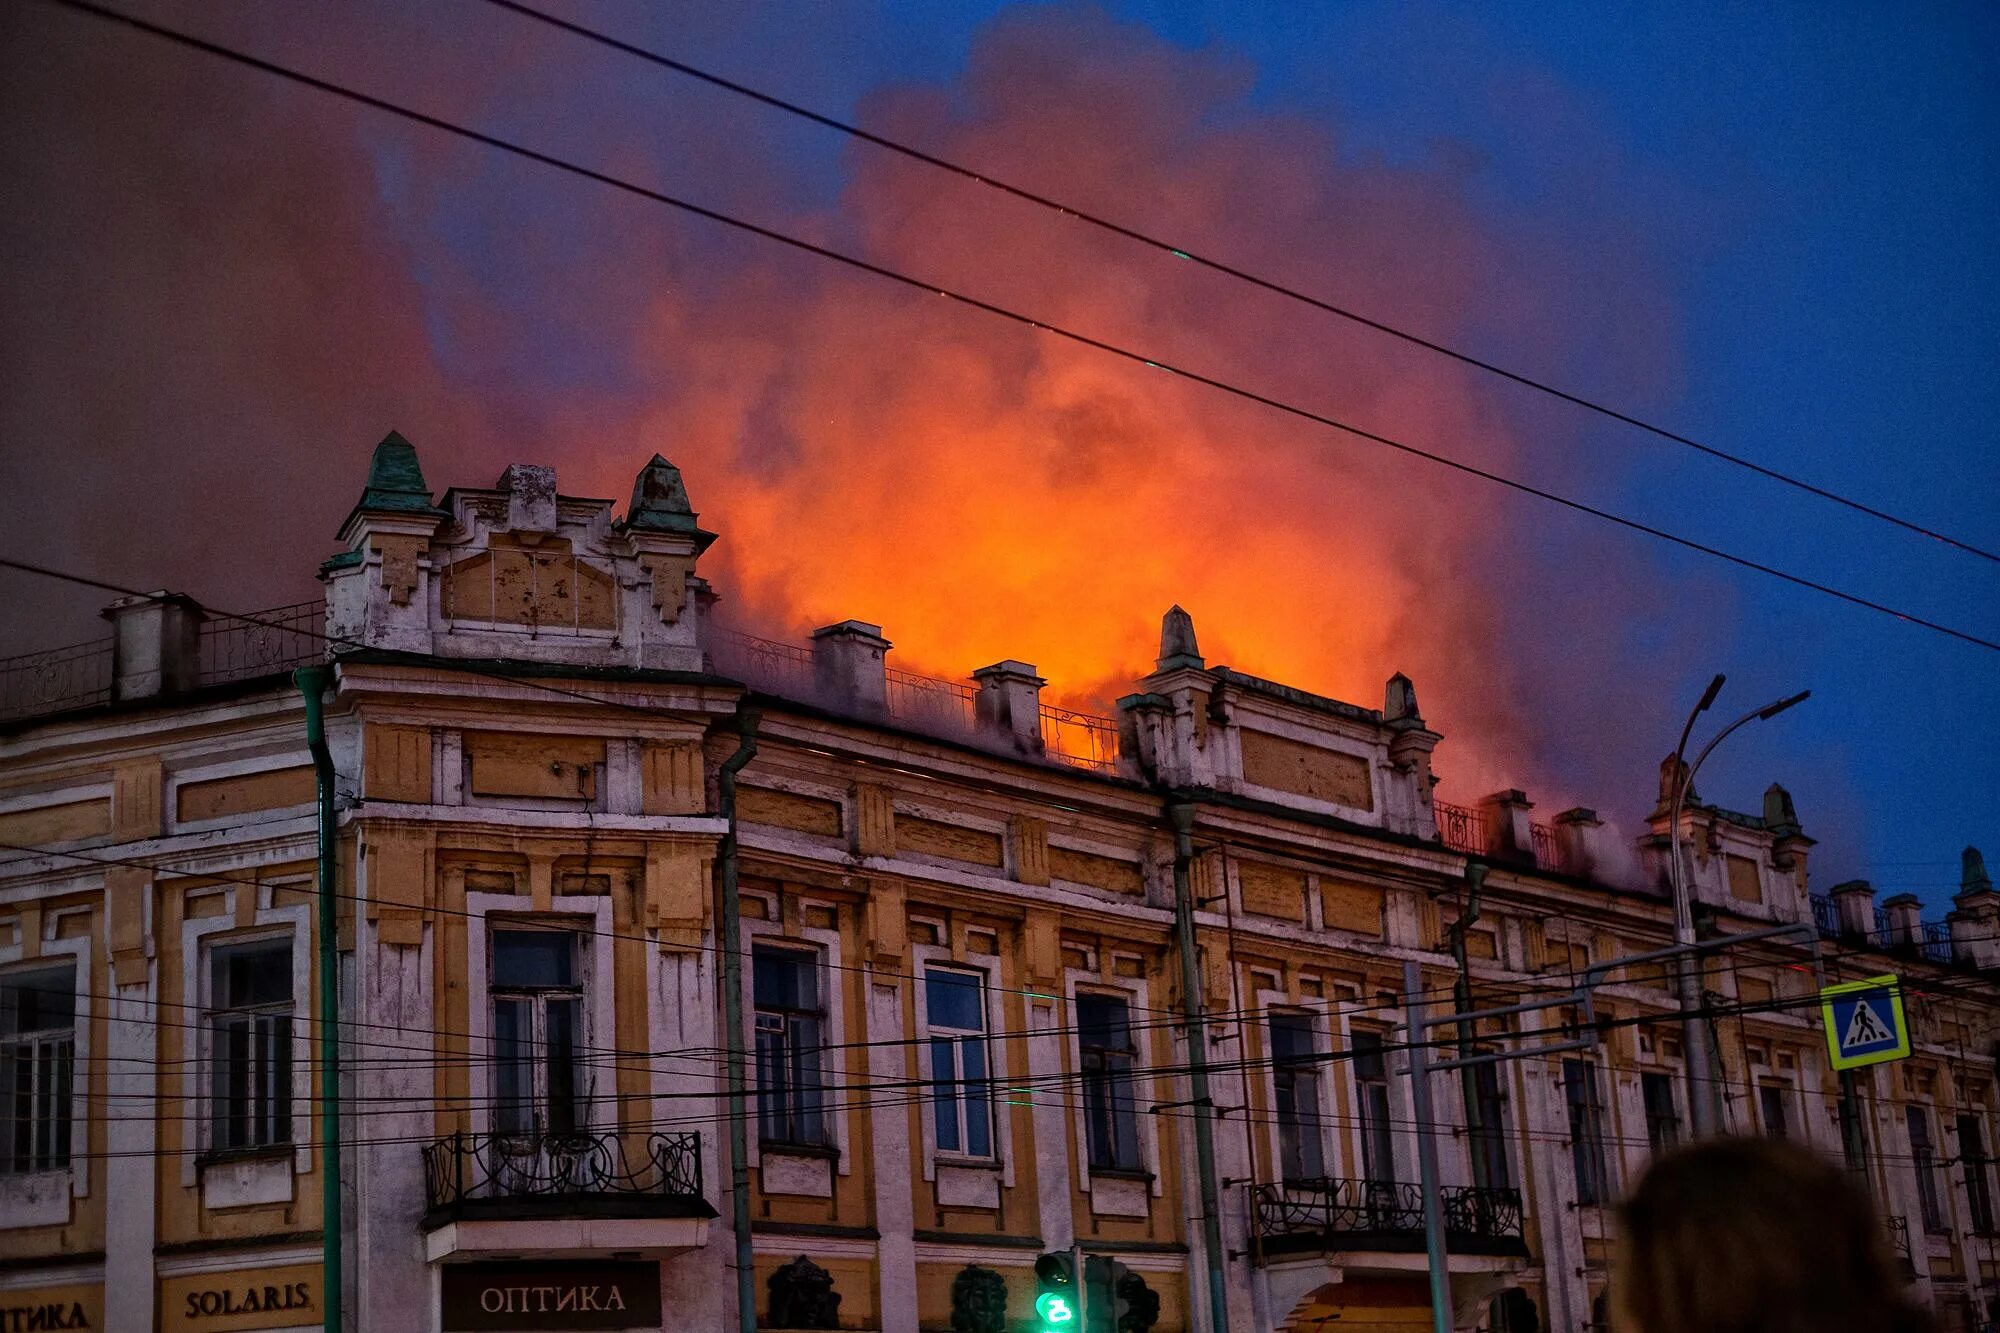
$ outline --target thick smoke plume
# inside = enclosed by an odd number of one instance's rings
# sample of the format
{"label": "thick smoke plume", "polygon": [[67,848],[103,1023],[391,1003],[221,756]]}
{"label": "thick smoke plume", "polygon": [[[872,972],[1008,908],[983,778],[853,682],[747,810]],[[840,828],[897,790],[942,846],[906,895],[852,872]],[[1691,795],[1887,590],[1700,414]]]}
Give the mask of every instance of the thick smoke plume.
{"label": "thick smoke plume", "polygon": [[[417,440],[433,485],[487,485],[510,458],[554,463],[570,493],[620,495],[654,449],[680,463],[706,522],[724,534],[708,570],[738,624],[775,634],[851,616],[883,623],[903,664],[954,676],[1005,656],[1036,662],[1061,698],[1102,703],[1150,667],[1160,612],[1175,601],[1192,611],[1209,660],[1366,704],[1397,669],[1415,677],[1452,800],[1529,785],[1547,814],[1567,803],[1636,804],[1669,728],[1657,696],[1728,615],[1710,590],[1665,587],[1629,544],[1477,483],[1061,340],[689,222],[26,5],[4,21],[5,359],[6,547],[237,607],[300,598],[359,484],[366,449],[392,425]],[[1484,204],[1461,154],[1396,165],[1353,155],[1327,127],[1259,109],[1248,68],[1082,12],[1035,10],[989,27],[952,84],[882,89],[858,114],[888,132],[1449,341],[1493,341],[1553,374],[1573,358],[1654,367],[1618,386],[1640,396],[1658,389],[1672,312],[1642,279],[1598,318],[1561,300],[1565,273]],[[500,45],[439,66],[381,54],[379,84],[465,117],[493,117],[526,138],[744,210],[898,268],[1472,462],[1579,489],[1618,475],[1561,417],[1425,355],[861,146],[842,149],[834,194],[799,202],[735,136],[742,112],[672,119],[570,47]],[[8,652],[89,633],[89,596],[9,581]],[[239,14],[252,43],[333,70],[372,54],[363,41],[314,43]]]}

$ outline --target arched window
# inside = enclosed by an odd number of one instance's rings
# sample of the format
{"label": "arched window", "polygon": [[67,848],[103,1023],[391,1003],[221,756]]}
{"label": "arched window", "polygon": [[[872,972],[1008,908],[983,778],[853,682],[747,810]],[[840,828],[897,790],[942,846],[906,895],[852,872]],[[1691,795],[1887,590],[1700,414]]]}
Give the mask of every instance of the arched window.
{"label": "arched window", "polygon": [[1489,1333],[1541,1333],[1538,1310],[1534,1302],[1522,1288],[1508,1288],[1490,1302],[1488,1318]]}

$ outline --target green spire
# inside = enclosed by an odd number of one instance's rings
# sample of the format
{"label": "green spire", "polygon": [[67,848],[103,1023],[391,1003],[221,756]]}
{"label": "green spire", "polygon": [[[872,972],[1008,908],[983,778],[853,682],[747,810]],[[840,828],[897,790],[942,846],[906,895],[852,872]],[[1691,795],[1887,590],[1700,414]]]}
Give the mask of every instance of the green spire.
{"label": "green spire", "polygon": [[657,453],[637,476],[624,525],[628,531],[681,534],[695,537],[698,551],[704,550],[716,537],[698,527],[680,470]]}
{"label": "green spire", "polygon": [[343,533],[359,514],[366,512],[418,514],[428,516],[442,516],[443,512],[432,503],[432,496],[423,476],[415,447],[393,429],[375,448],[363,494],[342,524]]}
{"label": "green spire", "polygon": [[415,447],[393,429],[375,448],[365,489],[356,509],[399,512],[433,512],[431,492],[423,476]]}

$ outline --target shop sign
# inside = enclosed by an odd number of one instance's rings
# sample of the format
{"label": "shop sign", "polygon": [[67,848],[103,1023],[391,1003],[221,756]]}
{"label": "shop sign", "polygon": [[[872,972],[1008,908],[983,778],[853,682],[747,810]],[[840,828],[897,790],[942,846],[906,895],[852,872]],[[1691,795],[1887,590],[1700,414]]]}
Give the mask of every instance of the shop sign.
{"label": "shop sign", "polygon": [[661,1327],[660,1275],[658,1262],[548,1262],[447,1264],[441,1271],[442,1329],[449,1331],[529,1330],[572,1331]]}
{"label": "shop sign", "polygon": [[102,1289],[96,1285],[0,1291],[0,1333],[27,1333],[31,1330],[96,1330],[102,1328]]}
{"label": "shop sign", "polygon": [[166,1329],[200,1333],[224,1333],[229,1330],[260,1330],[321,1324],[319,1265],[294,1265],[278,1268],[214,1272],[175,1277],[162,1282],[162,1323]]}

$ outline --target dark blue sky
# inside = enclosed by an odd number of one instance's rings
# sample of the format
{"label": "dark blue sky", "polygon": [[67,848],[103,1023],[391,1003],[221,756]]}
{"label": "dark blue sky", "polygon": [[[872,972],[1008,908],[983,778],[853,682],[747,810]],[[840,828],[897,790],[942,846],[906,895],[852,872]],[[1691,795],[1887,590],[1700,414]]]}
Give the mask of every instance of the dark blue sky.
{"label": "dark blue sky", "polygon": [[[1112,4],[1105,22],[1073,8],[903,2],[658,6],[633,2],[569,7],[580,19],[829,112],[881,124],[1292,281],[1991,549],[2000,548],[2000,458],[1993,446],[2000,302],[2000,13],[1986,5]],[[801,314],[877,299],[737,240],[364,116],[31,5],[7,17],[8,192],[6,328],[20,356],[0,400],[6,438],[41,440],[0,514],[27,549],[69,550],[103,576],[184,586],[220,604],[265,605],[293,597],[350,498],[366,448],[392,424],[417,439],[440,486],[534,455],[606,489],[687,422],[662,409],[733,373],[728,338],[771,363],[737,429],[743,468],[780,477],[825,447],[804,389],[840,345],[783,337],[788,292]],[[1719,717],[1809,687],[1806,706],[1734,738],[1703,779],[1704,796],[1753,811],[1767,781],[1785,781],[1822,848],[1815,884],[1864,875],[1944,909],[1964,844],[2000,845],[2000,656],[1537,506],[1361,461],[1330,436],[1247,421],[1266,451],[1296,441],[1296,481],[1232,496],[1341,546],[1358,497],[1399,544],[1373,570],[1410,568],[1409,611],[1451,606],[1453,635],[1411,650],[1436,725],[1519,745],[1523,771],[1633,826],[1685,709],[1714,671],[1730,675]],[[312,10],[161,0],[138,8],[219,38],[1047,310],[1114,273],[1145,319],[1109,314],[1106,328],[1399,433],[1415,423],[1379,348],[1312,312],[1237,295],[943,186],[925,207],[866,150],[464,0]],[[1459,415],[1512,441],[1492,462],[1610,508],[1998,639],[2000,568],[1502,385],[1451,373],[1436,381]],[[1095,178],[1055,136],[1145,137],[1146,126],[1079,120],[1078,70],[1185,76],[1190,113],[1158,179]],[[95,606],[7,584],[20,648],[89,634]],[[1014,365],[1014,343],[866,305],[881,339],[963,338],[969,356]],[[1360,664],[1291,674],[1357,698],[1405,660],[1387,634]],[[1242,151],[1226,209],[1183,207],[1175,189],[1227,174]],[[688,435],[696,501],[721,489],[711,451]],[[1478,430],[1424,442],[1487,458]],[[143,504],[154,523],[106,526],[102,512]],[[980,81],[1001,47],[1014,52],[1011,81]],[[1060,28],[1067,50],[1007,39]],[[1175,92],[1140,80],[1157,116]],[[277,502],[244,503],[246,474]],[[1197,624],[1228,627],[1212,596]]]}

